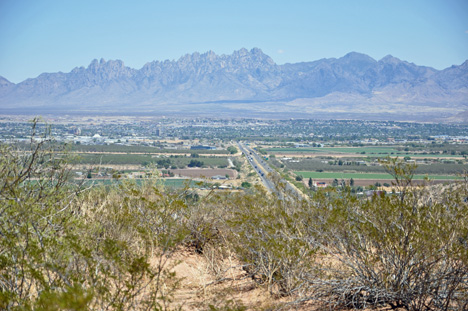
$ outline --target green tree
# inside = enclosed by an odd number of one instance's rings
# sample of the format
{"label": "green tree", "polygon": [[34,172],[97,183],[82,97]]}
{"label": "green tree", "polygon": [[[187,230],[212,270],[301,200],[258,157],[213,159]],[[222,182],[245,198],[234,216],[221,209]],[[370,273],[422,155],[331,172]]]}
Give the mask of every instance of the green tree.
{"label": "green tree", "polygon": [[191,167],[202,167],[204,164],[204,162],[197,160],[191,160],[189,164],[186,166]]}
{"label": "green tree", "polygon": [[245,181],[241,183],[241,187],[246,188],[250,188],[252,186],[249,182]]}
{"label": "green tree", "polygon": [[227,150],[230,154],[234,154],[238,153],[238,149],[237,148],[233,146],[229,146],[227,149]]}

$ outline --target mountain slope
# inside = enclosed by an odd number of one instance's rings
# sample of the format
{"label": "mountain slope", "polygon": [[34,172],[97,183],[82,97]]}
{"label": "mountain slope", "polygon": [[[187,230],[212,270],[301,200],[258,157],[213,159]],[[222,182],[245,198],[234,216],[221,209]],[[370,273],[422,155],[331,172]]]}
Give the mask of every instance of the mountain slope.
{"label": "mountain slope", "polygon": [[242,49],[230,55],[217,55],[213,52],[188,54],[175,61],[154,61],[146,64],[139,70],[127,67],[119,60],[93,60],[89,66],[76,68],[68,73],[45,73],[15,85],[0,76],[0,112],[21,111],[41,112],[45,111],[105,113],[131,113],[137,111],[142,113],[159,114],[183,112],[197,114],[218,113],[222,112],[228,115],[240,112],[245,115],[267,113],[297,115],[320,113],[324,114],[345,113],[352,114],[390,112],[397,112],[401,115],[419,113],[424,115],[431,114],[438,117],[452,115],[468,110],[468,61],[459,66],[453,66],[441,71],[409,63],[389,55],[378,61],[364,54],[353,52],[337,59],[333,58],[301,63],[278,65],[258,48],[250,50]]}

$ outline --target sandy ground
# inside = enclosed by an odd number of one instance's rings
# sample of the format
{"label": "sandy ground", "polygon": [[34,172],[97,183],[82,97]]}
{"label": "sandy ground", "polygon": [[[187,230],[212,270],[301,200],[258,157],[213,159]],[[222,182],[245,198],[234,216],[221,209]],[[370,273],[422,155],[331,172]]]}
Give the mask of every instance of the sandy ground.
{"label": "sandy ground", "polygon": [[[227,256],[223,262],[215,262],[209,254],[199,254],[189,248],[183,248],[178,251],[170,258],[169,263],[175,265],[172,270],[180,280],[180,287],[175,291],[172,307],[180,307],[182,311],[215,310],[283,310],[310,311],[331,310],[320,302],[309,302],[300,305],[290,303],[293,298],[289,297],[280,298],[271,296],[265,287],[260,286],[245,273],[240,264],[233,256]],[[389,310],[389,308],[378,308],[373,310]],[[372,309],[361,309],[361,311],[368,311]],[[342,311],[351,309],[336,309]],[[239,309],[242,305],[246,309]]]}
{"label": "sandy ground", "polygon": [[267,309],[271,306],[274,299],[262,288],[258,286],[252,279],[246,276],[245,272],[241,269],[240,265],[233,257],[229,257],[222,262],[217,264],[210,260],[209,255],[198,254],[188,249],[178,251],[171,259],[172,262],[179,262],[172,271],[176,272],[176,276],[182,279],[181,285],[180,289],[176,291],[174,298],[174,304],[187,311],[195,310],[211,310],[209,306],[211,305],[220,310],[232,310],[224,307],[228,305],[235,310],[234,306],[245,306],[250,310],[261,310]]}

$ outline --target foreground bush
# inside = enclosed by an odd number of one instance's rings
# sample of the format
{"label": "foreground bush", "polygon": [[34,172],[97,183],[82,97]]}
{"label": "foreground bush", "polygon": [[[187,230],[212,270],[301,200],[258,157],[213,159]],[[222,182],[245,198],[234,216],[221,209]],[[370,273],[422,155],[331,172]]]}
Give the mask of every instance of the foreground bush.
{"label": "foreground bush", "polygon": [[231,247],[241,261],[246,265],[245,269],[249,275],[261,284],[265,284],[272,295],[287,296],[296,295],[304,285],[303,279],[307,273],[313,270],[314,264],[312,260],[316,250],[305,238],[304,233],[306,232],[302,218],[307,202],[291,202],[275,199],[268,199],[261,195],[239,198],[237,203],[232,210],[232,215],[228,222],[228,239]]}
{"label": "foreground bush", "polygon": [[233,255],[244,269],[245,275],[268,289],[273,297],[287,297],[293,302],[318,301],[332,307],[360,309],[366,307],[387,306],[409,310],[467,310],[468,303],[468,182],[448,186],[415,188],[411,184],[414,167],[391,159],[386,168],[395,176],[396,195],[375,195],[370,198],[359,198],[349,193],[319,193],[308,202],[285,192],[279,198],[268,195],[260,189],[249,189],[249,193],[211,193],[202,196],[187,188],[176,191],[166,189],[155,180],[149,180],[141,185],[125,181],[106,187],[80,185],[71,176],[66,157],[50,150],[48,136],[36,137],[34,124],[30,150],[17,150],[10,146],[0,146],[0,310],[169,310],[179,281],[171,271],[170,256],[177,248],[186,247],[203,256],[209,261],[217,283],[226,281],[224,259]]}
{"label": "foreground bush", "polygon": [[173,286],[177,286],[177,281],[167,265],[167,258],[171,251],[184,240],[185,234],[176,224],[174,216],[184,203],[171,193],[162,193],[156,184],[143,187],[127,184],[118,189],[106,190],[101,188],[85,189],[70,179],[70,172],[64,159],[45,147],[50,143],[46,132],[42,138],[33,133],[30,149],[20,151],[8,146],[0,146],[0,309],[5,310],[157,310],[168,309]]}
{"label": "foreground bush", "polygon": [[412,167],[406,167],[394,159],[388,169],[394,174],[399,194],[391,196],[375,195],[370,199],[360,200],[348,194],[336,199],[316,201],[315,219],[309,228],[311,243],[322,249],[325,257],[335,264],[323,265],[323,275],[319,278],[314,275],[308,279],[312,291],[311,298],[326,301],[331,305],[358,308],[383,305],[410,310],[465,310],[468,306],[468,212],[466,184],[447,186],[441,189],[421,188],[411,187]]}

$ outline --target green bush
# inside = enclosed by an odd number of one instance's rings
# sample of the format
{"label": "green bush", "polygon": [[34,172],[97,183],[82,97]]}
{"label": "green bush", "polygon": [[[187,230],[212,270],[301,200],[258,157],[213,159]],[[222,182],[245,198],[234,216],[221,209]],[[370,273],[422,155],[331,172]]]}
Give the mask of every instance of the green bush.
{"label": "green bush", "polygon": [[227,150],[230,154],[234,154],[238,153],[238,149],[237,148],[233,146],[229,146],[227,149]]}
{"label": "green bush", "polygon": [[[36,121],[34,124],[30,148],[26,151],[16,150],[10,146],[0,146],[0,225],[0,310],[101,310],[105,309],[122,310],[166,309],[173,288],[178,284],[168,265],[168,254],[185,239],[186,234],[174,217],[186,204],[176,196],[166,192],[156,185],[138,186],[128,183],[123,184],[119,190],[102,188],[84,189],[73,181],[64,154],[46,148],[50,143],[47,132],[39,138],[35,132]],[[163,286],[168,290],[162,291]]]}
{"label": "green bush", "polygon": [[[47,132],[37,136],[35,121],[29,150],[16,150],[13,146],[0,145],[0,310],[168,310],[179,281],[171,269],[170,255],[180,246],[185,246],[205,257],[217,282],[225,281],[223,261],[232,255],[239,261],[249,277],[266,287],[273,296],[287,296],[296,303],[312,300],[327,302],[330,307],[362,308],[383,306],[411,310],[467,310],[468,303],[468,182],[428,187],[416,187],[411,183],[416,166],[393,159],[384,163],[387,171],[394,176],[395,195],[378,194],[361,198],[347,191],[350,187],[340,187],[340,192],[332,190],[314,192],[314,197],[308,201],[299,199],[288,193],[278,176],[276,182],[281,195],[267,194],[258,186],[254,186],[247,192],[211,192],[205,197],[190,189],[171,190],[162,186],[159,181],[149,178],[139,183],[125,181],[113,186],[85,188],[72,178],[65,150],[49,149],[52,145]],[[214,309],[244,309],[243,305],[219,301],[207,307]]]}
{"label": "green bush", "polygon": [[331,199],[323,196],[317,197],[315,218],[319,221],[308,226],[312,244],[324,250],[325,257],[330,261],[339,261],[338,265],[323,267],[324,275],[319,279],[314,275],[309,278],[313,298],[326,297],[330,304],[356,308],[385,305],[408,310],[461,310],[468,306],[468,206],[464,201],[467,196],[466,185],[458,185],[437,190],[428,188],[415,189],[410,182],[415,167],[406,165],[394,160],[387,168],[395,177],[395,183],[401,193],[395,196],[375,195],[371,199],[361,200],[349,194]]}
{"label": "green bush", "polygon": [[305,202],[290,202],[274,199],[269,199],[260,193],[246,197],[240,197],[235,201],[236,207],[227,223],[227,239],[238,258],[244,263],[246,272],[258,282],[266,285],[270,293],[274,295],[287,296],[291,295],[298,291],[304,284],[303,278],[306,272],[310,272],[313,265],[311,259],[316,250],[301,236],[305,229],[303,225],[301,211],[307,210],[301,205]]}

